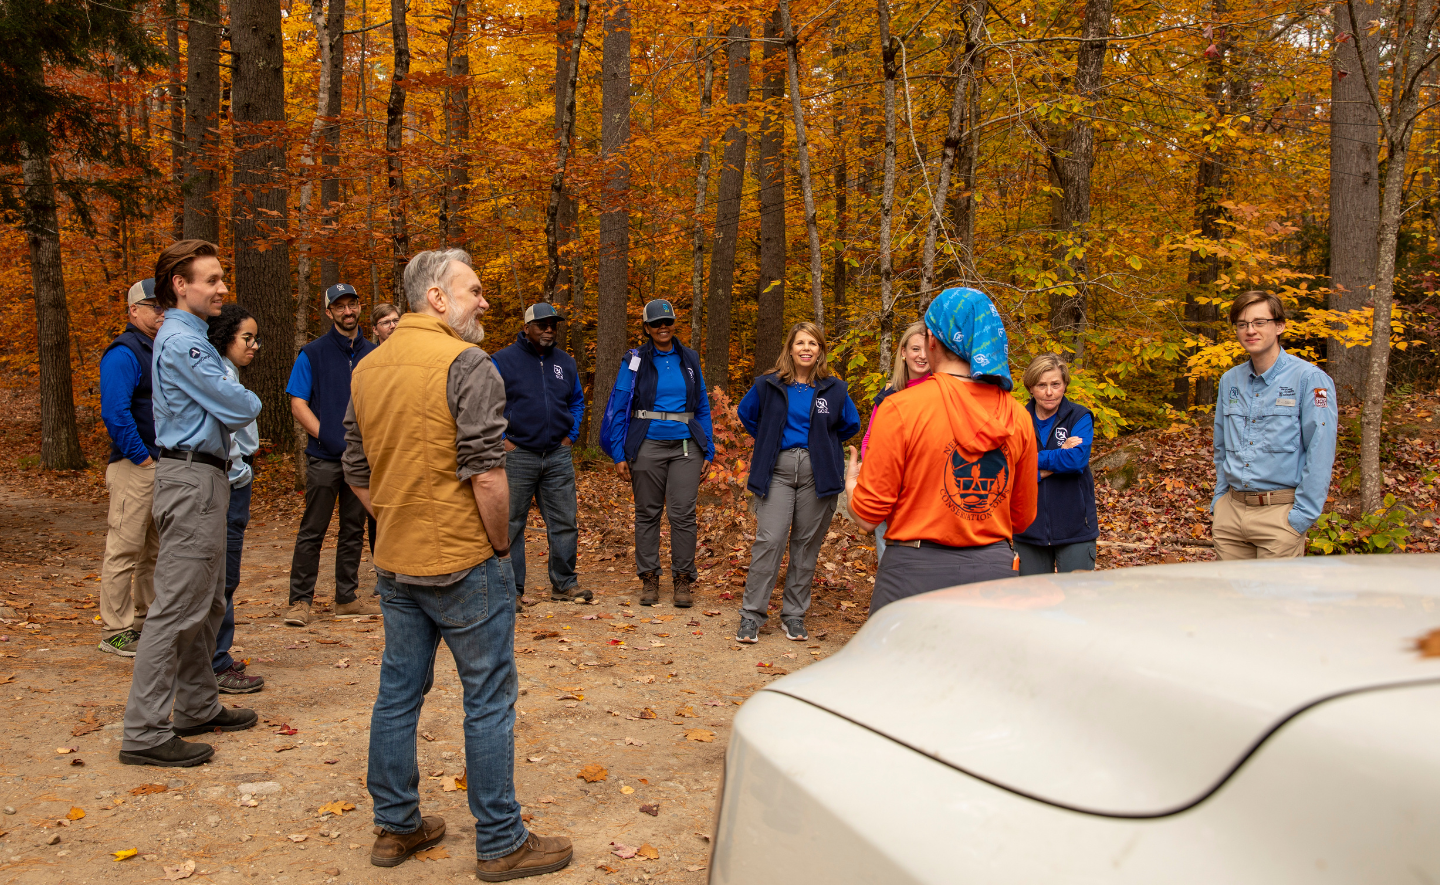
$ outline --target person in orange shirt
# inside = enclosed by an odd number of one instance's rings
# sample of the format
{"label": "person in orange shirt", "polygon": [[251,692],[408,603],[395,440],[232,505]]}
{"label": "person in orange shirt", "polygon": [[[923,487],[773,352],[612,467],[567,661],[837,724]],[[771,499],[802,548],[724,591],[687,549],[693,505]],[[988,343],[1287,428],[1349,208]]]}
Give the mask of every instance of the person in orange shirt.
{"label": "person in orange shirt", "polygon": [[867,457],[862,468],[851,446],[846,485],[850,515],[867,531],[887,521],[886,549],[872,594],[871,615],[888,603],[935,589],[1016,575],[1012,539],[1035,519],[1038,488],[1037,446],[1030,416],[1008,392],[1013,388],[1008,362],[1008,347],[1003,324],[989,297],[972,288],[951,288],[936,297],[925,314],[927,356],[933,373],[927,380],[887,398],[874,417]]}

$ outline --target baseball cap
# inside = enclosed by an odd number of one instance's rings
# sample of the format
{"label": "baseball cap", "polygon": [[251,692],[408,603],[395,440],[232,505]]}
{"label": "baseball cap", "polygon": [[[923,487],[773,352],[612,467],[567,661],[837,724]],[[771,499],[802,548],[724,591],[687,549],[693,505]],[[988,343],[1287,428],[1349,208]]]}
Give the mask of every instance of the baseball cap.
{"label": "baseball cap", "polygon": [[673,307],[668,300],[656,299],[646,303],[643,314],[643,323],[651,324],[663,319],[675,321],[676,315]]}
{"label": "baseball cap", "polygon": [[528,307],[524,313],[524,320],[526,324],[548,319],[553,319],[557,321],[564,321],[565,317],[551,304],[547,302],[539,302]]}
{"label": "baseball cap", "polygon": [[328,288],[325,292],[325,305],[327,308],[337,300],[343,297],[358,297],[355,289],[350,284],[339,283]]}
{"label": "baseball cap", "polygon": [[154,299],[155,278],[147,278],[134,284],[129,290],[127,296],[127,306]]}
{"label": "baseball cap", "polygon": [[928,330],[955,354],[970,364],[971,376],[974,380],[996,385],[1009,392],[1013,387],[1009,366],[1008,341],[1002,319],[988,296],[979,290],[963,287],[945,289],[932,302],[925,313],[924,321]]}

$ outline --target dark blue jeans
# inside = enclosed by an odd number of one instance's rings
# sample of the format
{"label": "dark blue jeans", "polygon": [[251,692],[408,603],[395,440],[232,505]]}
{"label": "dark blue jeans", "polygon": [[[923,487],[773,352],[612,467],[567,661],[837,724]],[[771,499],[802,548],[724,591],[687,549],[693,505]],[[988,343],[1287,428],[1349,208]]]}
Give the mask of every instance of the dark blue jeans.
{"label": "dark blue jeans", "polygon": [[235,632],[235,619],[233,597],[240,582],[240,571],[245,532],[249,521],[253,482],[231,490],[226,520],[226,542],[225,587],[226,613],[216,636],[216,650],[212,660],[212,668],[218,674],[231,667],[235,663],[230,654]]}
{"label": "dark blue jeans", "polygon": [[576,562],[578,539],[576,481],[570,446],[563,446],[543,454],[519,448],[506,453],[506,471],[510,496],[509,523],[510,553],[518,594],[524,595],[526,571],[524,530],[532,500],[537,504],[546,525],[549,553],[549,575],[552,591],[566,592],[577,585]]}
{"label": "dark blue jeans", "polygon": [[446,641],[456,664],[463,690],[464,732],[469,807],[476,820],[476,852],[481,861],[502,857],[519,848],[528,837],[514,789],[514,731],[518,678],[514,659],[515,589],[510,562],[492,556],[457,583],[438,587],[410,585],[380,575],[376,587],[384,617],[385,644],[377,699],[372,713],[367,784],[373,802],[375,823],[394,834],[412,833],[420,827],[416,741],[419,716],[439,640]]}

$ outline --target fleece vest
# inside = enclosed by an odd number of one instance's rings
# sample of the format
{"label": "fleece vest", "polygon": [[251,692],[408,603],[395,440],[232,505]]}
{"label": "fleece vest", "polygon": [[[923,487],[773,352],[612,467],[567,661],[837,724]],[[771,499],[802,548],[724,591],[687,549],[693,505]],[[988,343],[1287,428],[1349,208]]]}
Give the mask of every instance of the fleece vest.
{"label": "fleece vest", "polygon": [[311,367],[312,383],[309,404],[320,423],[320,437],[310,437],[306,454],[321,460],[340,461],[345,450],[344,419],[350,400],[349,394],[353,370],[361,359],[377,348],[359,332],[354,340],[347,338],[332,325],[329,331],[302,348]]}
{"label": "fleece vest", "polygon": [[[1053,474],[1039,482],[1036,518],[1024,532],[1016,535],[1016,540],[1039,546],[1054,546],[1093,540],[1099,537],[1093,474],[1088,464],[1080,474]],[[1040,450],[1059,449],[1077,422],[1091,414],[1087,409],[1067,399],[1062,399],[1047,439],[1036,441]],[[1035,404],[1033,400],[1025,407],[1035,421]]]}
{"label": "fleece vest", "polygon": [[[810,410],[808,451],[818,499],[839,494],[845,487],[845,462],[838,427],[843,420],[848,391],[847,383],[835,376],[819,382]],[[775,373],[767,373],[754,381],[760,399],[759,418],[747,488],[759,497],[768,496],[774,467],[779,455],[788,415],[788,399],[786,387]]]}
{"label": "fleece vest", "polygon": [[[127,347],[136,357],[140,366],[140,379],[131,396],[131,413],[140,437],[152,459],[158,457],[158,448],[155,441],[152,382],[153,339],[139,331],[135,326],[128,323],[126,329],[107,346],[106,352],[118,346]],[[108,463],[120,461],[124,456],[113,440]]]}
{"label": "fleece vest", "polygon": [[[625,459],[632,462],[637,458],[640,448],[646,438],[651,419],[634,418],[632,413],[642,410],[653,411],[658,386],[659,374],[654,362],[655,350],[653,342],[648,342],[633,353],[640,357],[629,411],[631,415],[625,442]],[[686,405],[684,411],[694,414],[700,411],[700,389],[701,369],[698,354],[678,341],[672,341],[672,346],[679,352],[686,385]],[[687,423],[692,437],[702,454],[709,450],[710,440],[697,420],[693,418]]]}
{"label": "fleece vest", "polygon": [[381,569],[412,576],[445,575],[478,565],[493,556],[493,548],[479,515],[471,484],[457,479],[456,424],[447,400],[447,379],[452,362],[469,347],[442,319],[422,314],[406,313],[388,340],[355,368],[351,387],[355,416],[371,471],[370,494],[377,522],[374,562]]}

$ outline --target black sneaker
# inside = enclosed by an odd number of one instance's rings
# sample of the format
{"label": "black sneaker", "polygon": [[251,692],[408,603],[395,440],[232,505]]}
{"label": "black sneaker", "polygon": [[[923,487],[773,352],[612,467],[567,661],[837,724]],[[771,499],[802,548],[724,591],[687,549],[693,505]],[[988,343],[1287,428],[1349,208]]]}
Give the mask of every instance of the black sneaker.
{"label": "black sneaker", "polygon": [[557,590],[552,587],[551,596],[551,601],[566,602],[586,603],[593,598],[593,592],[588,589],[583,589],[577,585],[566,590]]}
{"label": "black sneaker", "polygon": [[130,765],[151,765],[163,767],[191,767],[205,762],[213,756],[214,750],[211,745],[199,742],[187,742],[176,736],[156,747],[140,751],[119,751],[119,763]]}
{"label": "black sneaker", "polygon": [[222,711],[206,723],[192,726],[174,728],[175,735],[192,736],[218,731],[227,732],[243,730],[254,727],[258,721],[258,716],[253,710],[242,708],[222,708]]}
{"label": "black sneaker", "polygon": [[751,619],[742,617],[735,637],[736,641],[743,643],[752,644],[758,642],[758,638],[759,624]]}
{"label": "black sneaker", "polygon": [[98,646],[98,650],[105,652],[119,655],[123,657],[136,657],[140,637],[138,633],[132,630],[125,630],[109,638],[101,640]]}
{"label": "black sneaker", "polygon": [[789,618],[782,621],[783,626],[787,639],[794,641],[805,641],[809,638],[802,618]]}

